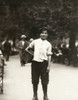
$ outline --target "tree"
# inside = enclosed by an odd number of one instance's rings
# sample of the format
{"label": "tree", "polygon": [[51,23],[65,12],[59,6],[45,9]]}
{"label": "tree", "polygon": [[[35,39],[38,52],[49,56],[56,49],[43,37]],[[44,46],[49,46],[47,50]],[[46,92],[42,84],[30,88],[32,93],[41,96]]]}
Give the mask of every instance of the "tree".
{"label": "tree", "polygon": [[[49,36],[50,40],[58,36],[64,37],[66,33],[70,33],[70,37],[71,37],[72,29],[73,31],[74,29],[73,34],[75,34],[77,33],[77,29],[73,26],[77,26],[78,24],[78,13],[77,0],[45,0],[12,0],[2,0],[1,3],[2,3],[0,7],[0,11],[1,22],[0,29],[3,33],[5,36],[5,33],[9,35],[9,38],[13,33],[16,34],[12,38],[16,37],[20,37],[21,34],[26,34],[28,38],[32,37],[33,35],[33,38],[37,38],[39,34],[41,28],[46,26],[49,31],[50,37]],[[76,33],[75,31],[76,29]],[[52,38],[50,38],[51,36]]]}

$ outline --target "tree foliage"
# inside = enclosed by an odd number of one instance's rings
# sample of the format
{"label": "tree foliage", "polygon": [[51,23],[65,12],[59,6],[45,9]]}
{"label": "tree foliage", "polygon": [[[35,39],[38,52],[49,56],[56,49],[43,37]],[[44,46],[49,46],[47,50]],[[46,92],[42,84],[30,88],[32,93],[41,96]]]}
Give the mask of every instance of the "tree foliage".
{"label": "tree foliage", "polygon": [[39,33],[41,28],[43,27],[47,27],[48,31],[49,29],[50,39],[53,37],[53,38],[57,36],[61,36],[62,37],[66,35],[67,34],[71,34],[73,30],[73,34],[77,33],[78,19],[78,4],[77,0],[0,0],[0,30],[0,34],[3,38],[6,34],[11,38],[18,37],[20,37],[21,34],[25,34],[29,37],[33,37],[35,38],[37,37]]}

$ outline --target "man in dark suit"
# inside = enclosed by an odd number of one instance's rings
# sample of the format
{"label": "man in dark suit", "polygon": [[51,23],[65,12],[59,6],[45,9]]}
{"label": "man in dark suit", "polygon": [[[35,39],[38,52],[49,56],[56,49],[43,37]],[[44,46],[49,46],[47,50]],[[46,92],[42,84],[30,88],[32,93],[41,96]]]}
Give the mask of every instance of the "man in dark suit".
{"label": "man in dark suit", "polygon": [[6,61],[9,61],[9,58],[11,50],[11,44],[9,42],[8,38],[7,38],[3,46],[5,46],[2,48],[4,48],[3,52],[4,50],[4,56],[6,59]]}

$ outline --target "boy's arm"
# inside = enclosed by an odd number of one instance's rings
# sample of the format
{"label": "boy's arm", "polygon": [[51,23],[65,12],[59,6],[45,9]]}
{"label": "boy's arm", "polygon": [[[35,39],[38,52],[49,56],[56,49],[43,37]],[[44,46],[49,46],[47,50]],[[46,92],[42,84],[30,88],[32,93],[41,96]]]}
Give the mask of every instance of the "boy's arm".
{"label": "boy's arm", "polygon": [[47,57],[48,57],[48,63],[47,72],[49,72],[50,71],[51,61],[52,49],[52,45],[49,45]]}
{"label": "boy's arm", "polygon": [[33,55],[33,53],[29,51],[29,49],[34,48],[34,42],[31,42],[27,48],[24,50],[26,51],[32,55]]}
{"label": "boy's arm", "polygon": [[34,47],[34,41],[32,41],[27,47],[25,50],[27,50]]}
{"label": "boy's arm", "polygon": [[48,63],[47,72],[51,71],[50,70],[51,62],[51,55],[49,55],[48,58]]}

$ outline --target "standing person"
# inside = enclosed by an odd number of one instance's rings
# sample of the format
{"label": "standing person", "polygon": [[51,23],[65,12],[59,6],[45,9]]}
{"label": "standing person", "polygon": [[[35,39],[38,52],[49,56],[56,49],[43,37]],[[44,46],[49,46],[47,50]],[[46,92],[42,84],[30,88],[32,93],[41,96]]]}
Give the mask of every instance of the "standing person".
{"label": "standing person", "polygon": [[52,52],[51,47],[52,49],[51,45],[46,39],[48,36],[47,30],[44,29],[44,31],[43,29],[41,35],[40,33],[40,38],[32,41],[26,49],[27,50],[31,48],[34,48],[34,54],[31,67],[32,82],[33,86],[33,99],[31,100],[38,100],[37,92],[38,88],[39,78],[41,78],[42,87],[44,95],[44,100],[48,100],[47,91],[48,84],[49,80],[49,75],[50,67],[51,55],[51,53],[52,55],[51,50]]}
{"label": "standing person", "polygon": [[8,60],[9,62],[9,58],[11,50],[11,44],[9,42],[8,38],[6,38],[5,43],[4,41],[3,48],[4,56],[7,62]]}
{"label": "standing person", "polygon": [[21,66],[25,66],[25,62],[26,64],[25,59],[25,50],[28,45],[28,42],[26,40],[26,36],[25,35],[21,35],[21,39],[18,44],[17,46],[19,50],[20,60]]}

